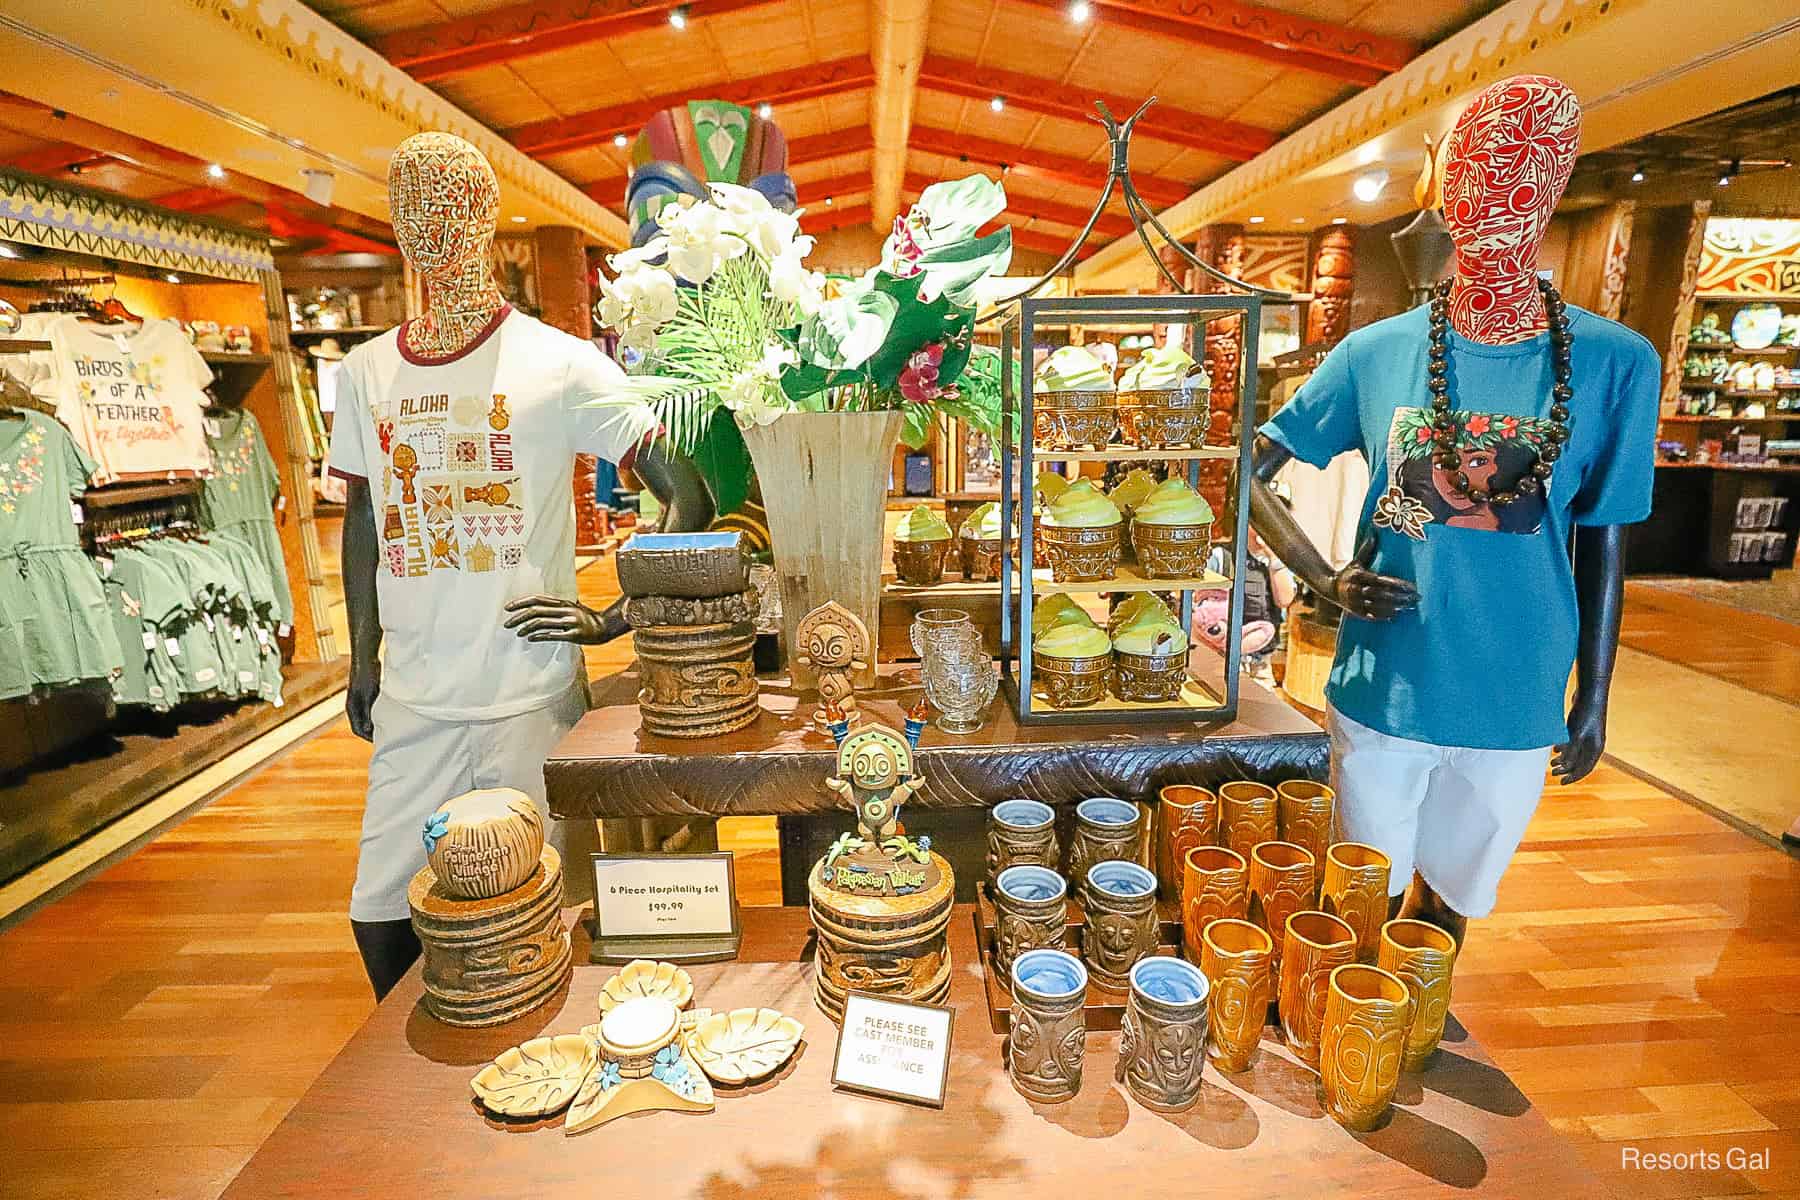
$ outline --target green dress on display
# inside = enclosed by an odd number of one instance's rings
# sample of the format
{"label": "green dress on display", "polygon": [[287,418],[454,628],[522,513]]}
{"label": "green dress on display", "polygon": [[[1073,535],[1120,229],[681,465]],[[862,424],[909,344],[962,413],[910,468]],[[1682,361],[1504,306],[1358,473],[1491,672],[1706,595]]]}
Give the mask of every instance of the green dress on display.
{"label": "green dress on display", "polygon": [[121,705],[143,705],[159,712],[167,711],[181,699],[182,683],[166,644],[188,615],[187,600],[177,579],[139,553],[118,553],[97,558],[125,661],[123,674],[114,682],[114,700]]}
{"label": "green dress on display", "polygon": [[146,560],[148,570],[154,570],[162,576],[162,584],[174,589],[180,598],[182,613],[173,624],[164,628],[165,646],[184,698],[234,694],[236,689],[229,685],[213,632],[206,623],[206,615],[195,592],[205,592],[191,577],[184,560],[170,548],[177,542],[173,537],[150,538],[120,551],[117,556],[121,560],[131,555]]}
{"label": "green dress on display", "polygon": [[293,608],[281,543],[272,510],[280,491],[279,476],[254,416],[239,408],[206,418],[206,432],[215,474],[205,482],[201,498],[203,519],[210,529],[232,531],[247,541],[256,552],[270,578],[275,598],[275,615],[281,625],[292,624]]}
{"label": "green dress on display", "polygon": [[82,497],[94,466],[56,419],[34,411],[18,410],[0,415],[0,700],[26,695],[40,688],[52,688],[111,678],[123,669],[123,657],[96,566],[82,550],[71,501]]}

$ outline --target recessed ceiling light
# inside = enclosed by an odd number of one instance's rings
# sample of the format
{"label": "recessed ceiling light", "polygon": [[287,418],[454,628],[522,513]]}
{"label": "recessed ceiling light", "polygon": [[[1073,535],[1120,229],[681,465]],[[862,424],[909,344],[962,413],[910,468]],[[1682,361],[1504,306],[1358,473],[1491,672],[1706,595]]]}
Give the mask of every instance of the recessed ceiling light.
{"label": "recessed ceiling light", "polygon": [[1332,224],[1337,225],[1342,225],[1347,223],[1349,218],[1340,216],[1332,219]]}
{"label": "recessed ceiling light", "polygon": [[1356,178],[1352,186],[1353,193],[1358,200],[1368,204],[1379,198],[1388,180],[1386,171],[1376,171],[1367,173]]}
{"label": "recessed ceiling light", "polygon": [[1306,224],[1307,218],[1303,216],[1297,216],[1291,219],[1293,224]]}
{"label": "recessed ceiling light", "polygon": [[214,179],[222,179],[226,177],[226,172],[222,165],[217,163],[212,163],[205,169],[208,176]]}
{"label": "recessed ceiling light", "polygon": [[174,284],[178,284],[182,282],[181,278],[178,274],[172,273],[167,273],[164,277],[167,282]]}
{"label": "recessed ceiling light", "polygon": [[760,104],[757,110],[759,117],[766,120],[772,117],[773,108],[770,103],[765,102]]}
{"label": "recessed ceiling light", "polygon": [[828,207],[832,206],[834,202],[834,198],[830,196],[826,196],[824,203]]}
{"label": "recessed ceiling light", "polygon": [[0,244],[0,258],[13,259],[17,259],[19,255],[18,251],[11,246],[4,244]]}
{"label": "recessed ceiling light", "polygon": [[1092,14],[1091,5],[1085,0],[1076,0],[1069,7],[1068,14],[1071,21],[1078,24],[1084,23],[1089,20]]}
{"label": "recessed ceiling light", "polygon": [[992,97],[989,103],[990,108],[993,112],[998,113],[1003,111],[1005,107],[1005,99],[1001,96],[996,95]]}
{"label": "recessed ceiling light", "polygon": [[1641,183],[1647,178],[1644,171],[1641,166],[1634,170],[1630,177],[1631,183]]}
{"label": "recessed ceiling light", "polygon": [[676,30],[685,30],[688,23],[688,5],[680,5],[670,11],[668,18],[669,24]]}
{"label": "recessed ceiling light", "polygon": [[527,217],[523,215],[515,215],[510,218],[513,223],[521,224],[526,223]]}
{"label": "recessed ceiling light", "polygon": [[626,134],[619,133],[614,136],[613,141],[614,146],[618,148],[624,148],[629,144],[629,140]]}
{"label": "recessed ceiling light", "polygon": [[1259,224],[1264,223],[1266,217],[1259,215],[1254,215],[1247,218],[1249,224]]}
{"label": "recessed ceiling light", "polygon": [[1730,186],[1731,181],[1731,177],[1729,173],[1720,175],[1717,181],[1717,186],[1722,187]]}

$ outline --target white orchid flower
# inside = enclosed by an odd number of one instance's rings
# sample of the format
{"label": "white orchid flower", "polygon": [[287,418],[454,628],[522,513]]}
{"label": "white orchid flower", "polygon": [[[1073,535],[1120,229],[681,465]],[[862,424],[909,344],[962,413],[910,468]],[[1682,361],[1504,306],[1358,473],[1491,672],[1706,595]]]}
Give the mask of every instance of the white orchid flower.
{"label": "white orchid flower", "polygon": [[754,189],[730,183],[716,182],[707,185],[718,205],[727,213],[737,216],[751,216],[771,210],[772,206],[764,194]]}
{"label": "white orchid flower", "polygon": [[658,328],[674,318],[678,310],[679,298],[676,280],[667,270],[651,267],[640,267],[629,274],[633,309],[638,320]]}
{"label": "white orchid flower", "polygon": [[773,258],[769,271],[769,285],[771,294],[779,301],[795,305],[804,313],[811,313],[823,300],[824,277],[820,272],[807,271],[799,256],[790,251]]}

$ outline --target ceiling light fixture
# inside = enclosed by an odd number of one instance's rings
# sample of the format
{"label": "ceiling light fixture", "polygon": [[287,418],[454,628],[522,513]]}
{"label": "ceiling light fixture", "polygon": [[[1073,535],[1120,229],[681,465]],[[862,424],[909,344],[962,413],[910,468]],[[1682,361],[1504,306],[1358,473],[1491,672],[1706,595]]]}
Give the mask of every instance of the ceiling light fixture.
{"label": "ceiling light fixture", "polygon": [[618,148],[625,148],[629,142],[627,135],[623,133],[619,133],[614,135],[613,142],[614,146]]}
{"label": "ceiling light fixture", "polygon": [[167,282],[174,284],[178,284],[182,282],[181,278],[178,274],[172,273],[167,273],[164,277]]}
{"label": "ceiling light fixture", "polygon": [[669,12],[668,19],[670,26],[679,31],[685,30],[688,24],[689,6],[684,4],[674,8]]}
{"label": "ceiling light fixture", "polygon": [[1373,171],[1360,176],[1353,181],[1352,192],[1358,200],[1365,203],[1371,203],[1379,198],[1389,178],[1386,171]]}
{"label": "ceiling light fixture", "polygon": [[215,179],[222,179],[226,177],[226,172],[222,165],[218,163],[212,163],[206,168],[206,172],[209,177]]}
{"label": "ceiling light fixture", "polygon": [[0,258],[11,259],[17,259],[19,255],[18,251],[10,245],[0,243]]}
{"label": "ceiling light fixture", "polygon": [[1297,216],[1291,219],[1293,224],[1306,224],[1307,218],[1303,216]]}
{"label": "ceiling light fixture", "polygon": [[1259,224],[1264,223],[1266,218],[1260,215],[1254,215],[1247,219],[1249,224]]}
{"label": "ceiling light fixture", "polygon": [[1077,24],[1082,24],[1088,21],[1092,14],[1091,5],[1085,0],[1076,0],[1070,6],[1068,13],[1070,20]]}
{"label": "ceiling light fixture", "polygon": [[1633,171],[1630,177],[1630,181],[1635,184],[1644,182],[1646,175],[1642,165],[1640,163]]}
{"label": "ceiling light fixture", "polygon": [[771,103],[765,102],[758,106],[757,112],[759,117],[765,120],[772,118],[773,109]]}
{"label": "ceiling light fixture", "polygon": [[989,103],[990,108],[993,112],[998,113],[1002,112],[1005,107],[1005,99],[1001,96],[997,95],[992,97]]}
{"label": "ceiling light fixture", "polygon": [[1725,187],[1730,185],[1741,170],[1741,160],[1734,159],[1730,161],[1727,170],[1722,173],[1717,181],[1719,187]]}
{"label": "ceiling light fixture", "polygon": [[526,223],[527,217],[523,215],[515,215],[510,218],[513,223],[520,224]]}
{"label": "ceiling light fixture", "polygon": [[1339,216],[1332,219],[1332,225],[1343,225],[1348,223],[1348,218],[1343,216]]}
{"label": "ceiling light fixture", "polygon": [[834,198],[830,196],[827,196],[824,202],[827,207],[831,207],[834,202]]}

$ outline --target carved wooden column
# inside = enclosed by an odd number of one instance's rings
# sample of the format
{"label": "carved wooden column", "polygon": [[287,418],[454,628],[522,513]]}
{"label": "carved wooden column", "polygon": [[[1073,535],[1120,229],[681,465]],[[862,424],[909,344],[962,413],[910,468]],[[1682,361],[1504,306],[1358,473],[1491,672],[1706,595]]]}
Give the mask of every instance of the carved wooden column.
{"label": "carved wooden column", "polygon": [[1348,225],[1331,225],[1315,234],[1311,290],[1313,297],[1307,308],[1303,346],[1318,343],[1336,344],[1348,331],[1355,265],[1354,239]]}
{"label": "carved wooden column", "polygon": [[[535,232],[539,298],[544,322],[585,340],[593,336],[591,309],[592,300],[584,238],[580,230],[564,226],[541,226]],[[593,455],[577,454],[574,471],[573,491],[576,519],[576,543],[579,548],[599,547],[609,531],[607,522],[597,504],[595,493],[596,460]]]}
{"label": "carved wooden column", "polygon": [[[1243,339],[1242,318],[1234,315],[1207,323],[1202,358],[1212,380],[1212,419],[1207,439],[1210,444],[1229,445],[1234,443],[1231,425],[1238,408]],[[1234,278],[1240,274],[1244,249],[1242,226],[1214,225],[1200,229],[1194,249],[1195,256]],[[1223,513],[1232,466],[1226,460],[1207,460],[1200,464],[1200,490],[1217,512]],[[1196,292],[1217,293],[1229,290],[1209,277],[1197,272]]]}

